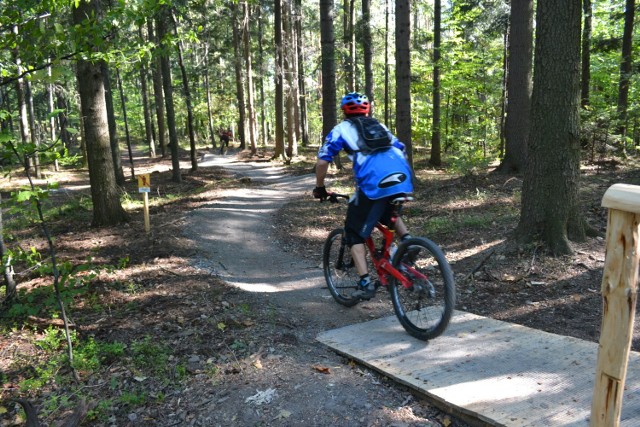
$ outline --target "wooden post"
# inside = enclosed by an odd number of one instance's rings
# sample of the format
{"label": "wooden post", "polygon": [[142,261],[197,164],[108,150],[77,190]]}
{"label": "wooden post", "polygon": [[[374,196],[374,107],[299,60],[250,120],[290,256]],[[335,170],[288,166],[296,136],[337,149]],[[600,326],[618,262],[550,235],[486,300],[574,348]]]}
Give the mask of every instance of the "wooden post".
{"label": "wooden post", "polygon": [[144,222],[145,232],[149,233],[150,229],[149,206],[148,194],[150,191],[150,174],[143,174],[138,176],[137,175],[138,182],[138,186],[139,192],[143,194],[143,206]]}
{"label": "wooden post", "polygon": [[149,207],[148,191],[143,193],[144,216],[144,222],[145,232],[149,233],[150,229]]}
{"label": "wooden post", "polygon": [[610,427],[619,426],[622,407],[622,400],[633,331],[637,294],[637,280],[639,260],[640,185],[615,184],[606,191],[601,205],[609,209],[607,232],[605,264],[601,289],[603,301],[603,314],[590,423],[590,427]]}

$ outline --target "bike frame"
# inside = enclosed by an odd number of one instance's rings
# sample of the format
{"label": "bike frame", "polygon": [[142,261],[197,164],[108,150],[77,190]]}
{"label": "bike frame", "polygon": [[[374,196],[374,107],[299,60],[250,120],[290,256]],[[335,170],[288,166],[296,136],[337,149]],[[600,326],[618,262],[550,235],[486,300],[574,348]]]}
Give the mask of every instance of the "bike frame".
{"label": "bike frame", "polygon": [[[365,245],[368,249],[371,257],[372,262],[378,274],[379,280],[382,286],[387,286],[389,282],[389,276],[394,276],[403,287],[408,288],[412,287],[412,281],[407,278],[399,271],[391,263],[389,250],[394,238],[394,231],[378,222],[375,227],[382,233],[384,245],[380,252],[376,249],[374,240],[372,236],[365,239]],[[404,269],[418,279],[428,280],[427,276],[412,267],[408,265],[404,264]],[[398,217],[396,213],[391,218],[391,223],[393,226]]]}

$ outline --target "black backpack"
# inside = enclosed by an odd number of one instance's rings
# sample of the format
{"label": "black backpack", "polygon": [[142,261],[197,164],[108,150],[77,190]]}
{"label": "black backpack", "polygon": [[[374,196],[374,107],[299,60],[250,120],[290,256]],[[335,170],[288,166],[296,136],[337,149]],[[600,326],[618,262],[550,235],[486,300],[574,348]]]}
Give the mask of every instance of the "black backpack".
{"label": "black backpack", "polygon": [[358,141],[359,150],[357,150],[365,155],[373,154],[372,153],[389,149],[392,145],[392,141],[389,133],[375,118],[364,116],[359,116],[355,117],[347,118],[356,128],[360,137]]}

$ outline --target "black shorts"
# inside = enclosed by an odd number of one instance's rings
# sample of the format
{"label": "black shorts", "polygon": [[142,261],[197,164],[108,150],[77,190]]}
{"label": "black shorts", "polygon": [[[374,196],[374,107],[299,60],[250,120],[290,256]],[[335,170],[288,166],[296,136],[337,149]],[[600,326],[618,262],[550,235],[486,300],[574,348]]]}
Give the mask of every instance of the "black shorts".
{"label": "black shorts", "polygon": [[370,236],[376,223],[380,222],[385,225],[389,225],[391,217],[396,207],[389,202],[394,199],[396,195],[380,199],[374,200],[368,198],[359,190],[355,198],[349,204],[346,217],[345,226],[345,235],[346,241],[349,246],[356,244],[363,243],[366,238]]}

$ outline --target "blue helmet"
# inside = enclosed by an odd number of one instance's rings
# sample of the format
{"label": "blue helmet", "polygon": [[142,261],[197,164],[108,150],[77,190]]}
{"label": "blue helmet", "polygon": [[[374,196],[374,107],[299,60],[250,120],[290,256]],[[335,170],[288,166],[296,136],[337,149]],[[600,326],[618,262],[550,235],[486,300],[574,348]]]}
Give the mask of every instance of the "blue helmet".
{"label": "blue helmet", "polygon": [[340,107],[343,111],[345,115],[365,115],[369,114],[370,110],[370,104],[369,100],[367,96],[356,92],[352,92],[347,94],[342,98]]}

